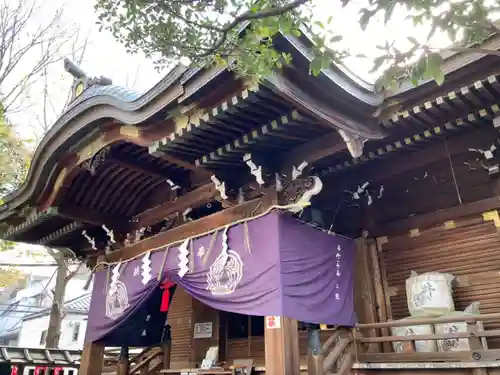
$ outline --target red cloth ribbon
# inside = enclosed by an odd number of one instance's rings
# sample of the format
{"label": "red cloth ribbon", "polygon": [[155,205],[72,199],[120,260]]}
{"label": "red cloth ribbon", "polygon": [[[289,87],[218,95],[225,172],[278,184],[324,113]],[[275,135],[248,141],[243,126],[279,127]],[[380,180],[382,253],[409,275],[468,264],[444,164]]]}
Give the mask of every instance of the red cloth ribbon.
{"label": "red cloth ribbon", "polygon": [[167,312],[169,311],[170,303],[170,288],[174,286],[176,284],[168,280],[159,286],[162,290],[163,288],[163,292],[162,299],[160,309],[161,312]]}

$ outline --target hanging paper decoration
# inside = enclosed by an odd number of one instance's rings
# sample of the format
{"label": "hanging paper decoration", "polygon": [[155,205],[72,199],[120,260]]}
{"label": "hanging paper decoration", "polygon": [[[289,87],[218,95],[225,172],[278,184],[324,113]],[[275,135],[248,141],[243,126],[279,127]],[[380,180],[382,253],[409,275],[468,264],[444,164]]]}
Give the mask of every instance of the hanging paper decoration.
{"label": "hanging paper decoration", "polygon": [[379,195],[378,193],[377,199],[383,198],[382,197],[384,190],[384,185],[381,185],[379,191]]}
{"label": "hanging paper decoration", "polygon": [[253,156],[249,153],[248,153],[243,156],[243,161],[247,164],[250,169],[251,174],[256,178],[256,181],[259,185],[260,186],[264,184],[264,181],[262,177],[262,166],[258,166],[253,162],[251,158]]}
{"label": "hanging paper decoration", "polygon": [[116,243],[115,239],[114,238],[114,234],[113,230],[108,229],[106,225],[104,224],[103,223],[102,228],[106,233],[111,243],[112,244]]}
{"label": "hanging paper decoration", "polygon": [[275,182],[276,190],[277,192],[281,192],[283,190],[283,186],[281,178],[279,174],[277,173],[275,173]]}
{"label": "hanging paper decoration", "polygon": [[[373,198],[372,193],[376,193],[376,199],[381,199],[383,195],[384,190],[384,186],[382,184],[378,189],[378,193],[374,192],[375,188],[370,188],[370,182],[366,181],[362,185],[358,185],[357,189],[354,192],[346,190],[342,190],[345,192],[351,194],[352,198],[352,201],[357,200],[361,200],[361,198],[366,196],[366,202],[369,207],[373,202]],[[355,204],[353,205],[346,202],[350,207],[358,207],[361,205]]]}
{"label": "hanging paper decoration", "polygon": [[119,281],[120,273],[120,263],[119,263],[113,268],[112,273],[111,279],[110,281],[109,294],[112,295],[116,293],[118,281]]}
{"label": "hanging paper decoration", "polygon": [[214,183],[215,187],[219,192],[222,198],[222,199],[227,200],[228,198],[226,191],[225,182],[221,182],[215,175],[212,175],[211,178],[212,182]]}
{"label": "hanging paper decoration", "polygon": [[172,180],[168,179],[166,181],[169,185],[171,190],[174,191],[180,189],[180,186],[174,183]]}
{"label": "hanging paper decoration", "polygon": [[240,204],[244,202],[245,200],[244,191],[242,187],[241,186],[238,190],[238,203]]}
{"label": "hanging paper decoration", "polygon": [[150,268],[151,263],[150,256],[150,252],[148,252],[143,256],[142,260],[142,264],[141,268],[142,270],[141,277],[142,275],[142,279],[141,281],[143,285],[145,285],[152,279],[151,270],[151,266]]}
{"label": "hanging paper decoration", "polygon": [[292,175],[292,180],[296,180],[302,173],[308,164],[308,162],[307,161],[303,161],[298,167],[293,166]]}
{"label": "hanging paper decoration", "polygon": [[95,244],[95,240],[88,235],[85,229],[84,231],[83,229],[82,234],[87,240],[91,246],[93,250],[97,250],[97,248]]}
{"label": "hanging paper decoration", "polygon": [[178,264],[179,268],[178,275],[182,278],[189,270],[188,264],[189,262],[188,256],[189,254],[188,245],[190,240],[188,237],[179,247],[179,254],[178,258],[179,262]]}
{"label": "hanging paper decoration", "polygon": [[189,207],[183,212],[182,217],[183,215],[183,220],[186,221],[192,221],[192,219],[187,216],[192,212],[192,208],[190,207]]}
{"label": "hanging paper decoration", "polygon": [[359,184],[357,189],[353,194],[353,199],[355,200],[360,199],[361,195],[365,192],[369,184],[369,182],[365,182],[364,184],[360,186],[359,187]]}
{"label": "hanging paper decoration", "polygon": [[160,285],[160,287],[163,291],[160,309],[161,312],[169,312],[171,294],[170,292],[170,288],[171,288],[176,284],[168,280],[166,281]]}
{"label": "hanging paper decoration", "polygon": [[143,236],[145,231],[146,231],[146,227],[141,227],[140,229],[135,232],[135,242],[141,241],[140,240],[142,236]]}
{"label": "hanging paper decoration", "polygon": [[483,155],[486,160],[491,159],[494,157],[494,151],[497,150],[496,144],[494,143],[487,149],[471,149],[473,148],[468,149],[468,151],[473,152],[477,152]]}

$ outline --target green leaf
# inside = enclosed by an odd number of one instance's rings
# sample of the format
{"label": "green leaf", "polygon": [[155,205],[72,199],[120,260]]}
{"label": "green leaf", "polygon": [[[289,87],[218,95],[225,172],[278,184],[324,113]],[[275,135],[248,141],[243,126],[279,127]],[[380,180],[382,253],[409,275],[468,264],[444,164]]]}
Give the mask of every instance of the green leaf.
{"label": "green leaf", "polygon": [[438,85],[441,85],[444,81],[445,76],[441,68],[442,62],[443,64],[443,59],[441,55],[436,53],[432,53],[427,56],[426,61],[425,77],[434,79]]}
{"label": "green leaf", "polygon": [[419,46],[420,44],[416,38],[409,36],[407,39],[415,46]]}
{"label": "green leaf", "polygon": [[330,38],[330,43],[334,43],[339,42],[343,40],[343,37],[340,35],[335,35]]}
{"label": "green leaf", "polygon": [[388,58],[389,57],[385,55],[375,58],[374,60],[372,68],[369,73],[373,73],[379,70],[382,65]]}
{"label": "green leaf", "polygon": [[318,76],[321,72],[322,66],[322,61],[321,57],[317,57],[311,62],[310,66],[310,70],[311,72],[314,76]]}
{"label": "green leaf", "polygon": [[361,15],[359,21],[358,21],[360,26],[363,31],[366,30],[367,27],[370,20],[373,15],[374,14],[370,11],[366,9],[363,9],[360,11]]}

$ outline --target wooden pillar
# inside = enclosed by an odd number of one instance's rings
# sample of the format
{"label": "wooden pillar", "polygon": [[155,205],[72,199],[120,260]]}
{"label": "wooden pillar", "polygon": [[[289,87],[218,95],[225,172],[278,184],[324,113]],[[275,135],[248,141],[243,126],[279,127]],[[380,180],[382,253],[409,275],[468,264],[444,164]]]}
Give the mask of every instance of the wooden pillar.
{"label": "wooden pillar", "polygon": [[[379,239],[376,240],[370,239],[367,243],[370,258],[372,267],[372,272],[375,297],[377,305],[377,315],[380,322],[387,322],[389,317],[388,311],[388,307],[386,298],[387,292],[384,287],[384,280],[383,269],[381,266],[380,253],[380,246],[377,242],[384,242]],[[383,345],[384,352],[391,352],[391,344],[386,341]],[[380,330],[383,336],[390,336],[389,329],[385,328]]]}
{"label": "wooden pillar", "polygon": [[100,343],[95,342],[91,343],[86,343],[84,346],[79,369],[79,375],[101,375],[103,366],[104,354],[104,345]]}
{"label": "wooden pillar", "polygon": [[117,373],[119,375],[128,375],[129,371],[129,348],[125,346],[122,346],[120,350],[120,356],[119,354]]}
{"label": "wooden pillar", "polygon": [[300,375],[299,341],[298,324],[296,320],[288,318],[275,316],[267,316],[265,319],[265,359],[266,375]]}
{"label": "wooden pillar", "polygon": [[164,327],[164,329],[162,338],[163,364],[163,369],[170,369],[171,355],[171,326],[167,324]]}
{"label": "wooden pillar", "polygon": [[[377,301],[376,301],[373,271],[369,251],[369,242],[374,240],[367,240],[368,232],[363,230],[363,235],[356,240],[354,294],[355,310],[359,323],[374,323],[378,321],[377,310]],[[368,349],[369,352],[380,351],[380,344],[371,343]],[[376,330],[368,330],[362,334],[371,337],[377,336]]]}
{"label": "wooden pillar", "polygon": [[323,363],[324,357],[321,352],[320,329],[319,325],[307,324],[308,342],[308,353],[307,357],[308,375],[323,375]]}

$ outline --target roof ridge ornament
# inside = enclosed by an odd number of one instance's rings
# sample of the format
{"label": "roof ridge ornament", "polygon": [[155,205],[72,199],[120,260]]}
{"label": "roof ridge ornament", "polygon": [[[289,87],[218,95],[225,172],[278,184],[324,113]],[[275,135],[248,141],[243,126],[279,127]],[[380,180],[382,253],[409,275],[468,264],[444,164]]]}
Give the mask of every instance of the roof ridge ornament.
{"label": "roof ridge ornament", "polygon": [[71,103],[78,97],[88,88],[95,85],[103,86],[107,86],[112,84],[112,80],[108,78],[103,76],[97,77],[89,77],[81,68],[68,58],[64,58],[64,69],[74,77],[74,81],[71,90],[71,99],[69,103]]}
{"label": "roof ridge ornament", "polygon": [[338,131],[344,141],[345,142],[350,153],[353,158],[359,158],[363,153],[363,149],[364,143],[368,140],[365,138],[360,136],[344,130],[339,128]]}

